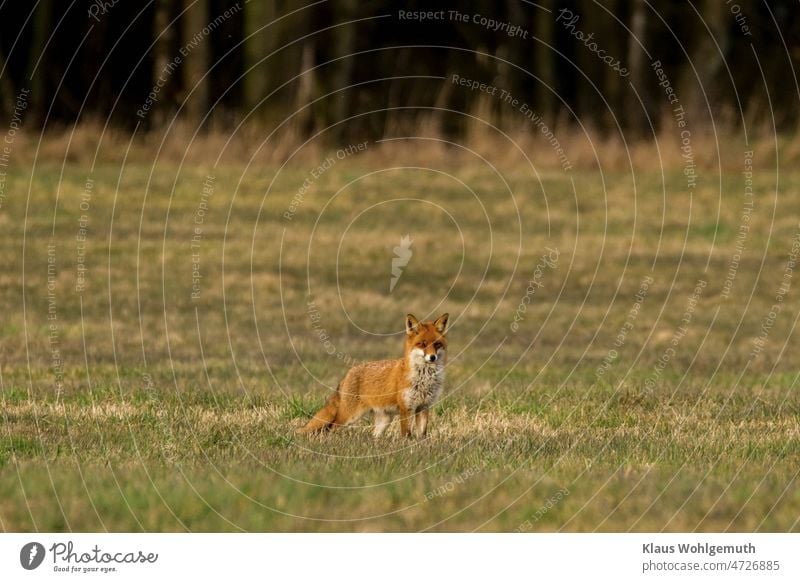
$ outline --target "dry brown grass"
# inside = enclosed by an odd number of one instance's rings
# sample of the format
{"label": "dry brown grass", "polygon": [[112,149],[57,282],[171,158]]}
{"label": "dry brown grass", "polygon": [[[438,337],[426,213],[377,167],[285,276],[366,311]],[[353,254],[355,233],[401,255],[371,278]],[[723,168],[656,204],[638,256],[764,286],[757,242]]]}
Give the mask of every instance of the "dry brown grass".
{"label": "dry brown grass", "polygon": [[[274,166],[292,158],[295,163],[313,163],[336,149],[365,140],[356,138],[340,144],[325,133],[310,140],[302,136],[291,126],[278,129],[250,122],[237,126],[213,126],[199,130],[183,121],[177,121],[159,130],[136,134],[95,121],[69,127],[49,128],[44,135],[31,131],[19,133],[15,141],[15,155],[29,162],[35,156],[47,163],[119,163],[124,159],[137,163],[184,163],[194,166],[211,164],[219,158],[223,163],[236,164],[246,161],[256,166]],[[465,136],[451,139],[438,134],[435,124],[422,123],[397,135],[420,137],[425,141],[410,141],[394,138],[379,147],[373,147],[363,156],[366,166],[381,167],[398,158],[415,164],[472,163],[473,151],[501,168],[520,164],[520,152],[524,152],[536,168],[548,171],[562,168],[552,147],[539,132],[520,124],[498,129],[483,123]],[[669,171],[683,168],[680,134],[666,118],[656,139],[639,140],[618,134],[604,135],[590,128],[550,127],[576,170],[636,172]],[[742,165],[742,150],[754,150],[754,167],[773,170],[778,162],[785,168],[800,164],[800,137],[776,134],[767,127],[751,131],[746,142],[743,134],[720,127],[699,129],[691,135],[694,160],[699,169],[708,171],[739,172]]]}

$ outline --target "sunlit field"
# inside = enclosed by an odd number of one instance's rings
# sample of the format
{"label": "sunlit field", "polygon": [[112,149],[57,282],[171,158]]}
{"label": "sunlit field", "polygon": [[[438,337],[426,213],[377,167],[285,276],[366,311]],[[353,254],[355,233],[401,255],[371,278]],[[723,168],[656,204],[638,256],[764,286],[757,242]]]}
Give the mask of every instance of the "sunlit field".
{"label": "sunlit field", "polygon": [[[800,400],[797,383],[798,280],[794,263],[800,242],[800,171],[755,170],[749,195],[742,161],[699,173],[693,189],[680,165],[627,172],[624,163],[600,170],[585,163],[565,172],[556,162],[540,166],[511,151],[500,162],[445,149],[429,159],[411,148],[365,142],[278,162],[248,164],[248,160],[125,160],[124,142],[111,153],[118,160],[56,159],[20,164],[8,172],[0,213],[0,239],[4,255],[0,289],[0,528],[5,531],[239,531],[800,531]],[[431,319],[450,312],[448,382],[425,440],[401,440],[396,425],[376,441],[367,422],[310,438],[295,434],[354,362],[400,357],[405,313]],[[390,291],[393,262],[404,235],[410,237],[410,255]]]}

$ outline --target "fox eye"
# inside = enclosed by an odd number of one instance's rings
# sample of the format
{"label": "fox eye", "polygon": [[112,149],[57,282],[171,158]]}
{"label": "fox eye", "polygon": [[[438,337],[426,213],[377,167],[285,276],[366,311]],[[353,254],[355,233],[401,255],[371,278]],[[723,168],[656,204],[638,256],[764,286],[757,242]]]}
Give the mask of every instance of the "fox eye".
{"label": "fox eye", "polygon": [[423,348],[426,347],[427,343],[426,341],[422,341],[418,343],[418,346]]}
{"label": "fox eye", "polygon": [[439,350],[440,349],[443,347],[442,343],[438,342],[437,341],[434,345],[435,349]]}

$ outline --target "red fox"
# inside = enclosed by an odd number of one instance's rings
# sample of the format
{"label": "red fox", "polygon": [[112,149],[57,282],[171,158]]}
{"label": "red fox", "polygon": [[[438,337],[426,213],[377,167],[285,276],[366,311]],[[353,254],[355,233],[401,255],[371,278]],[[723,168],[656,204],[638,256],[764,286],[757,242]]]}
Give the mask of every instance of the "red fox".
{"label": "red fox", "polygon": [[449,315],[445,313],[433,322],[421,322],[411,314],[406,315],[406,331],[404,357],[400,359],[376,361],[357,365],[350,369],[326,403],[299,432],[312,433],[353,423],[366,413],[372,410],[374,418],[374,436],[380,437],[389,425],[394,415],[399,415],[401,435],[411,437],[414,431],[419,438],[426,435],[430,408],[436,403],[441,394],[444,382],[447,340],[447,323]]}

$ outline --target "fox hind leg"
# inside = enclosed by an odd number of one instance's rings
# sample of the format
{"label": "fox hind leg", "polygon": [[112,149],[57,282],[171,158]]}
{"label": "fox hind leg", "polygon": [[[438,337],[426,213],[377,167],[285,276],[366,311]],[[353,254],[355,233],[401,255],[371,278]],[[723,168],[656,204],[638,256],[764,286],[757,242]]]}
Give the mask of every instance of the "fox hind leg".
{"label": "fox hind leg", "polygon": [[391,421],[391,416],[383,410],[377,409],[374,412],[374,423],[373,436],[377,438],[381,436],[385,432]]}
{"label": "fox hind leg", "polygon": [[343,397],[340,401],[337,412],[332,424],[331,428],[336,428],[349,425],[359,420],[369,409],[353,399]]}

